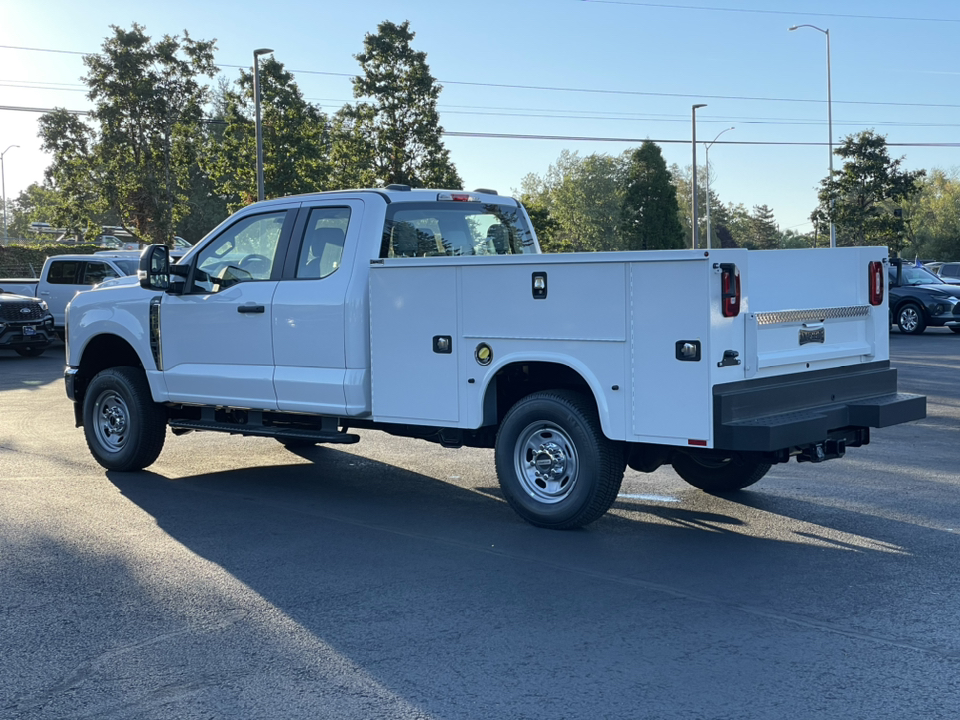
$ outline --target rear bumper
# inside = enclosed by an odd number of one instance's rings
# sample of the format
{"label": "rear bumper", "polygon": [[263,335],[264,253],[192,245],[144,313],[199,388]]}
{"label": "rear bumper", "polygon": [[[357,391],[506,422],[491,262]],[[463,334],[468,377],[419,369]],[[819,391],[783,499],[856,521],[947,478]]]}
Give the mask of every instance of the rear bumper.
{"label": "rear bumper", "polygon": [[849,437],[860,428],[880,428],[924,418],[926,414],[926,396],[897,393],[897,371],[884,362],[719,385],[714,387],[714,447],[722,450],[773,452],[805,447],[830,439]]}

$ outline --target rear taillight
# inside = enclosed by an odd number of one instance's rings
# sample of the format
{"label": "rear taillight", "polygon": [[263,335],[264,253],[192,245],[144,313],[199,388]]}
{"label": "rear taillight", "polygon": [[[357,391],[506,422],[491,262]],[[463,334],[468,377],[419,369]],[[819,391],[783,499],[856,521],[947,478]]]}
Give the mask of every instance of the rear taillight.
{"label": "rear taillight", "polygon": [[735,264],[731,263],[720,263],[721,279],[721,299],[722,315],[725,317],[736,317],[740,311],[741,292],[740,277],[739,271]]}
{"label": "rear taillight", "polygon": [[884,274],[883,263],[879,261],[871,261],[868,266],[869,290],[869,301],[871,305],[878,306],[883,303],[884,295]]}

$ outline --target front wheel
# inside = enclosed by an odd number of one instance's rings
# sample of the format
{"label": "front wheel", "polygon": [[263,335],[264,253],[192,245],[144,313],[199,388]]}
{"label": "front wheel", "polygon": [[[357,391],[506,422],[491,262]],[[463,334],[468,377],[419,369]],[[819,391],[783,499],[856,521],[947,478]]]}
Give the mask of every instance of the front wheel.
{"label": "front wheel", "polygon": [[923,312],[919,306],[912,302],[906,303],[897,311],[897,324],[901,332],[907,334],[919,334],[923,333],[926,327],[926,322],[923,315]]}
{"label": "front wheel", "polygon": [[109,470],[122,471],[138,471],[154,462],[161,452],[165,438],[167,417],[163,407],[154,403],[143,370],[131,367],[108,368],[96,375],[88,386],[84,400],[84,432],[89,449],[98,463]]}
{"label": "front wheel", "polygon": [[950,329],[953,333],[960,334],[960,327],[956,326],[950,326]]}
{"label": "front wheel", "polygon": [[754,484],[764,477],[771,467],[771,464],[740,455],[726,457],[714,456],[706,454],[698,455],[683,453],[677,455],[672,462],[674,469],[681,478],[689,484],[706,492],[720,494],[733,492]]}
{"label": "front wheel", "polygon": [[496,470],[505,499],[522,518],[537,526],[555,529],[570,529],[584,526],[602,516],[614,502],[622,482],[625,465],[625,454],[620,444],[603,436],[596,408],[584,395],[567,391],[541,391],[521,399],[506,414],[498,431],[495,448]]}

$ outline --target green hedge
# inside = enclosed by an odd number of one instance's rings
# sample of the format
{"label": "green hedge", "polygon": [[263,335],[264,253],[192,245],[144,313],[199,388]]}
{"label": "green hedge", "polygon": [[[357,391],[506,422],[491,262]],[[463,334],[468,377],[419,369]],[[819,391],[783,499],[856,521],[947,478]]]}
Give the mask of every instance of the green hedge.
{"label": "green hedge", "polygon": [[34,274],[38,276],[47,257],[55,255],[70,254],[90,254],[104,249],[94,244],[65,245],[61,244],[48,244],[39,246],[30,246],[14,245],[6,246],[0,245],[0,277],[30,277]]}

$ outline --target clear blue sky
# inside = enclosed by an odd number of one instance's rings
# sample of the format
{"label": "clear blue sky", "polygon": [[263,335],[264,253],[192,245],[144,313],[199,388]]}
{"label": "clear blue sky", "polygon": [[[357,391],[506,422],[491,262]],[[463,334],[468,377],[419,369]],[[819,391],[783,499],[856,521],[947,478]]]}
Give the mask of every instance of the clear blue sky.
{"label": "clear blue sky", "polygon": [[[364,0],[360,2],[183,2],[46,1],[33,3],[3,0],[0,23],[0,107],[89,109],[80,79],[85,70],[79,55],[12,48],[97,52],[111,25],[142,24],[153,38],[188,30],[194,39],[217,40],[216,60],[226,78],[236,79],[239,65],[250,66],[253,48],[269,47],[295,76],[306,97],[330,113],[353,98],[348,76],[356,73],[363,38],[383,20],[410,21],[416,49],[426,51],[432,74],[445,85],[439,103],[443,128],[451,132],[593,137],[680,142],[660,143],[668,163],[691,164],[691,104],[708,103],[698,113],[698,141],[707,141],[734,125],[708,153],[716,190],[724,202],[771,206],[781,227],[808,231],[807,217],[816,203],[816,186],[827,172],[826,36],[809,28],[788,32],[790,25],[809,23],[831,31],[834,142],[867,127],[887,135],[889,143],[960,143],[960,3],[944,0],[779,0],[678,0],[671,2],[548,0],[461,2]],[[616,155],[639,143],[578,140],[493,139],[448,136],[445,141],[467,187],[492,187],[505,194],[518,188],[525,173],[544,174],[563,149]],[[41,177],[48,162],[36,139],[38,113],[1,109],[0,149],[17,144],[5,157],[6,193],[10,198]],[[890,147],[893,157],[904,155],[906,168],[960,167],[960,147]],[[820,143],[816,146],[730,144],[726,142]]]}

